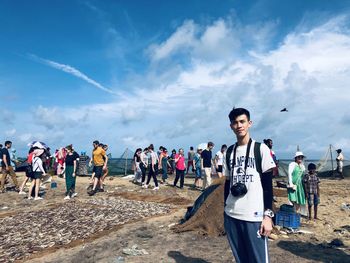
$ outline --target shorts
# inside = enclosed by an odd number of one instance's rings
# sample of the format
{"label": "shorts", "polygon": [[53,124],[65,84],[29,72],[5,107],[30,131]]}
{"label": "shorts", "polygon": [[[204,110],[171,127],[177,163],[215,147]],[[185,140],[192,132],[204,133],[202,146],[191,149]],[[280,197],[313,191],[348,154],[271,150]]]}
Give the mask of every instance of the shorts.
{"label": "shorts", "polygon": [[95,177],[99,179],[102,177],[103,173],[103,166],[94,166],[93,169],[94,174],[95,172]]}
{"label": "shorts", "polygon": [[311,206],[313,205],[316,206],[318,205],[320,201],[318,195],[314,194],[309,194],[308,197],[308,205]]}
{"label": "shorts", "polygon": [[222,173],[223,170],[222,167],[223,169],[222,165],[218,165],[218,167],[216,171]]}
{"label": "shorts", "polygon": [[43,174],[42,172],[32,172],[31,177],[29,178],[36,179],[41,179],[41,178]]}
{"label": "shorts", "polygon": [[195,171],[195,178],[201,178],[201,168],[199,167],[200,168],[197,167]]}

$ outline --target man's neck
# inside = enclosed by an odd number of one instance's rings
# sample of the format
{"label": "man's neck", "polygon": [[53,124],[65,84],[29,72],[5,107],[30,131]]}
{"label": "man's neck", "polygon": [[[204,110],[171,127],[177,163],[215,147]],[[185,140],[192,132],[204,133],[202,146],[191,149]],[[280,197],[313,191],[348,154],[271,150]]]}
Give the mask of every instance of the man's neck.
{"label": "man's neck", "polygon": [[249,133],[248,133],[243,137],[238,137],[237,140],[238,145],[241,146],[247,145],[250,139]]}

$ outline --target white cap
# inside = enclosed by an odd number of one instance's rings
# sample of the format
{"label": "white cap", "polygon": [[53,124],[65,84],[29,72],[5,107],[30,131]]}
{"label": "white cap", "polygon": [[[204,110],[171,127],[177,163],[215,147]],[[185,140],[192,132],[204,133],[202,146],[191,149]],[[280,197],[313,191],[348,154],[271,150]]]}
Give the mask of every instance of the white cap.
{"label": "white cap", "polygon": [[304,157],[306,156],[302,153],[304,152],[298,151],[295,153],[294,159],[295,158],[299,156],[303,156]]}

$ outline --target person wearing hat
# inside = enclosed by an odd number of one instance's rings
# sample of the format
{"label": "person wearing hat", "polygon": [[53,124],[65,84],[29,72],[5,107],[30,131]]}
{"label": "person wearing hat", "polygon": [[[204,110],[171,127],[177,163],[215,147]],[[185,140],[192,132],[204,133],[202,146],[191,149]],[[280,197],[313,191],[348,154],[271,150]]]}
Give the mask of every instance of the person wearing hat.
{"label": "person wearing hat", "polygon": [[337,166],[336,170],[339,174],[342,180],[343,178],[344,180],[343,169],[343,163],[344,157],[342,153],[342,149],[337,149],[336,151],[338,155],[337,156],[336,158]]}
{"label": "person wearing hat", "polygon": [[294,158],[294,162],[289,163],[288,174],[288,198],[293,204],[295,211],[298,211],[301,205],[305,205],[306,203],[305,194],[303,186],[303,182],[302,179],[305,171],[305,167],[303,163],[304,155],[301,151],[296,151]]}
{"label": "person wearing hat", "polygon": [[46,173],[43,166],[43,162],[41,157],[44,153],[44,149],[37,149],[33,151],[32,168],[32,172],[33,170],[32,177],[32,181],[29,190],[28,195],[28,199],[33,199],[32,194],[33,189],[35,186],[35,195],[34,200],[40,200],[44,198],[40,197],[39,196],[40,181],[43,175],[46,175]]}

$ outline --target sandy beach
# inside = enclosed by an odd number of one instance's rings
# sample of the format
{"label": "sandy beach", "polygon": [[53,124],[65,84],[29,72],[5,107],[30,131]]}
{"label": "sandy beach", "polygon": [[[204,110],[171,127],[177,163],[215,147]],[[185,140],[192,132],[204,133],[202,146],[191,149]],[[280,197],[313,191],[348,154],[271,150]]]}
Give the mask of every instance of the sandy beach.
{"label": "sandy beach", "polygon": [[[52,189],[48,186],[43,200],[39,201],[28,200],[23,196],[11,191],[1,195],[0,204],[1,235],[0,250],[0,262],[147,262],[234,262],[225,236],[211,236],[200,234],[196,231],[175,233],[172,228],[184,215],[188,206],[192,205],[201,192],[188,187],[194,180],[186,177],[184,189],[161,185],[160,190],[142,189],[128,180],[117,177],[109,177],[105,192],[89,197],[86,191],[88,177],[78,177],[77,182],[78,196],[71,200],[64,200],[64,179],[54,177],[59,187]],[[341,206],[349,202],[348,191],[350,187],[350,179],[341,180],[321,179],[321,203],[319,207],[319,220],[315,222],[302,218],[301,233],[282,234],[275,230],[275,239],[269,243],[271,262],[347,262],[350,257],[350,210]],[[274,188],[277,199],[276,208],[287,201],[286,190]],[[333,239],[339,239],[343,244],[334,243]],[[19,173],[19,180],[22,181],[23,175]]]}

